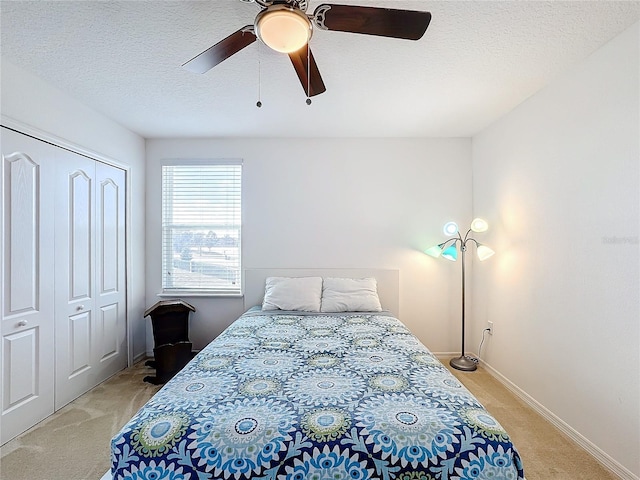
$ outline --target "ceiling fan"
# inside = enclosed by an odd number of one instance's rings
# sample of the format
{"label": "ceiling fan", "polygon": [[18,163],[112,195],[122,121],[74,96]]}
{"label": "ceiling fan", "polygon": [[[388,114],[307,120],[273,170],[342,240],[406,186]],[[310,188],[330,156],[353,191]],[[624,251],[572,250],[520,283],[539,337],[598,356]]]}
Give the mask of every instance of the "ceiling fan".
{"label": "ceiling fan", "polygon": [[311,103],[309,97],[324,93],[326,89],[317,65],[308,44],[314,29],[345,32],[413,40],[418,40],[423,36],[431,20],[430,12],[373,7],[329,4],[320,4],[311,15],[306,13],[308,6],[307,0],[241,0],[247,3],[255,2],[262,7],[255,19],[254,24],[243,27],[185,63],[183,67],[196,73],[204,73],[259,39],[266,45],[276,51],[288,54],[307,97],[307,103]]}

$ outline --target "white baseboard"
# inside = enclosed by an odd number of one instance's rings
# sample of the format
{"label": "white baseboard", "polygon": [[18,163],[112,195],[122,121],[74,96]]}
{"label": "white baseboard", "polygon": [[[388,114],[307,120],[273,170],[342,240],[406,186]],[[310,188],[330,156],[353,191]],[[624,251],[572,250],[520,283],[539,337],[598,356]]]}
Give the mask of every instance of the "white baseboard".
{"label": "white baseboard", "polygon": [[458,357],[461,355],[460,352],[432,352],[432,354],[442,361],[442,359],[448,359],[456,357]]}
{"label": "white baseboard", "polygon": [[133,360],[133,364],[135,364],[145,359],[146,358],[148,358],[147,352],[145,351],[146,352],[142,352],[135,356]]}
{"label": "white baseboard", "polygon": [[576,443],[606,468],[623,480],[640,480],[639,477],[618,462],[549,410],[487,363],[482,361],[482,365],[488,372],[508,389],[526,403],[546,420],[552,424]]}

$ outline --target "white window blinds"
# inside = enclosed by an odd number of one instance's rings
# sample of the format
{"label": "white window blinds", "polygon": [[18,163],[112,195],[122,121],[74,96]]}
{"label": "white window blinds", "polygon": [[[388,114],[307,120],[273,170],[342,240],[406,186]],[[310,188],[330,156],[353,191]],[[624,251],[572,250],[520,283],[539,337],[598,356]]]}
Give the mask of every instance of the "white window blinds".
{"label": "white window blinds", "polygon": [[241,176],[242,164],[238,161],[205,161],[196,163],[179,163],[162,166],[162,211],[163,293],[241,294]]}

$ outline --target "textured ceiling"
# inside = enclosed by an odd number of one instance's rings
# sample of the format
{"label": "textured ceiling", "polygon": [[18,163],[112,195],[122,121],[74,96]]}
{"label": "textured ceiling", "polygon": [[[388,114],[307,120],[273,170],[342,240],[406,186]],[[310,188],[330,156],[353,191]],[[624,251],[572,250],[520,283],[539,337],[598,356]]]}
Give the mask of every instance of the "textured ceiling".
{"label": "textured ceiling", "polygon": [[[202,76],[181,68],[181,64],[253,20],[260,7],[242,0],[174,1],[0,1],[1,26],[1,53],[3,58],[32,73],[144,137],[227,137],[231,136],[320,137],[468,137],[482,130],[640,18],[640,1],[516,1],[334,0],[338,3],[431,11],[433,19],[424,37],[417,42],[337,32],[316,31],[310,44],[328,90],[307,107],[304,93],[287,55],[276,53],[256,42]],[[322,2],[309,1],[309,13]],[[259,98],[263,105],[259,110],[255,104]]]}

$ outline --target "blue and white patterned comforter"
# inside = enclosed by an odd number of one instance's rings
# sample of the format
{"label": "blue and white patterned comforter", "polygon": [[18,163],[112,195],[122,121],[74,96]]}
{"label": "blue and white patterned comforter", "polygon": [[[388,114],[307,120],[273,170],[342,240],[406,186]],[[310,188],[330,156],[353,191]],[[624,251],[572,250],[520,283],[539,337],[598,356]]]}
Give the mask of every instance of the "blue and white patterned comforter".
{"label": "blue and white patterned comforter", "polygon": [[400,479],[405,480],[524,479],[520,457],[503,428],[400,321],[385,313],[310,314],[256,311],[245,313],[193,359],[178,375],[163,387],[112,440],[112,479],[196,480],[213,479],[265,479],[279,480],[310,479]]}

